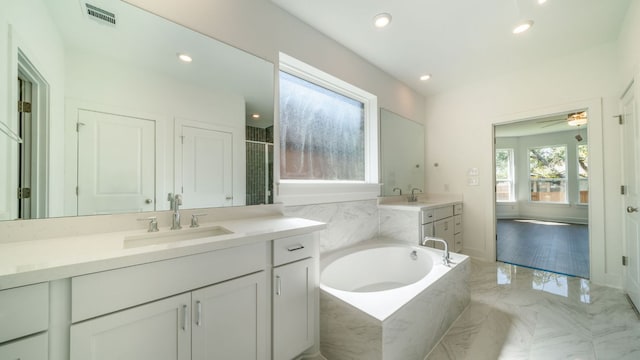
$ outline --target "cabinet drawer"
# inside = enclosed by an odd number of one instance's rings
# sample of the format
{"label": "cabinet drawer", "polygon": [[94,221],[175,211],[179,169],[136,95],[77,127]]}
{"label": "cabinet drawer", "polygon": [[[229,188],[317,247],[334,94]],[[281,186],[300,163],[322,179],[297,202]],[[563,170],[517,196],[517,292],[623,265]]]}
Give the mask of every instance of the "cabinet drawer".
{"label": "cabinet drawer", "polygon": [[85,275],[72,278],[72,323],[170,296],[266,269],[267,255],[267,242],[262,242],[257,244],[242,246],[123,268]]}
{"label": "cabinet drawer", "polygon": [[462,230],[462,215],[455,215],[454,218],[454,233],[460,233]]}
{"label": "cabinet drawer", "polygon": [[37,360],[44,360],[48,359],[48,333],[42,333],[37,335],[0,345],[0,359]]}
{"label": "cabinet drawer", "polygon": [[49,316],[49,287],[47,282],[0,291],[0,343],[45,330],[48,328]]}
{"label": "cabinet drawer", "polygon": [[309,257],[312,257],[315,251],[315,240],[313,234],[307,234],[303,235],[300,235],[273,240],[273,265],[277,266]]}
{"label": "cabinet drawer", "polygon": [[457,215],[462,214],[463,210],[463,205],[460,203],[454,205],[454,215]]}
{"label": "cabinet drawer", "polygon": [[421,224],[423,224],[430,223],[434,221],[434,210],[432,209],[427,209],[429,210],[425,210],[421,211]]}
{"label": "cabinet drawer", "polygon": [[449,217],[453,216],[453,206],[445,206],[447,207],[442,207],[434,209],[434,211],[435,221],[443,219]]}
{"label": "cabinet drawer", "polygon": [[461,233],[459,233],[454,235],[454,252],[459,252],[462,250],[463,244],[463,234]]}

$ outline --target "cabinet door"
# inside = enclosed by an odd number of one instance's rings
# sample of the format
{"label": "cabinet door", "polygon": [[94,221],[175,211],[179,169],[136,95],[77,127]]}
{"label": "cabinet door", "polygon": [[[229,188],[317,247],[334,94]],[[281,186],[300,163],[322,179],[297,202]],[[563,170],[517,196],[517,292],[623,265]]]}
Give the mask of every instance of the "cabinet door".
{"label": "cabinet door", "polygon": [[47,333],[41,333],[41,334],[33,336],[16,341],[10,342],[0,346],[0,359],[15,360],[13,359],[24,360],[46,360],[48,357],[48,337]]}
{"label": "cabinet door", "polygon": [[193,310],[192,335],[192,360],[261,360],[266,359],[266,316],[267,312],[266,305],[265,272],[262,271],[192,292]]}
{"label": "cabinet door", "polygon": [[315,308],[314,263],[312,257],[294,263],[274,268],[273,273],[273,355],[273,360],[288,360],[292,359],[313,345],[314,341]]}
{"label": "cabinet door", "polygon": [[[434,222],[434,236],[438,238],[444,239],[447,243],[450,251],[454,251],[454,222],[452,217],[450,217]],[[444,248],[441,243],[437,243],[435,247],[439,249],[443,249]]]}
{"label": "cabinet door", "polygon": [[190,346],[190,306],[191,298],[190,294],[183,294],[169,298],[72,325],[70,344],[71,360],[176,360],[191,359]]}

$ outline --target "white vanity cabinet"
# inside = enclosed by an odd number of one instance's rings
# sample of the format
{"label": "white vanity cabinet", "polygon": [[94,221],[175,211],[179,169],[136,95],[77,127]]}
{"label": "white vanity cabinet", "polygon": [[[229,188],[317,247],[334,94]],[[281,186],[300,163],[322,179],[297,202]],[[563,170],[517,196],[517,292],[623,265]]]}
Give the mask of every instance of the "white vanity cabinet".
{"label": "white vanity cabinet", "polygon": [[267,243],[258,243],[107,271],[75,277],[71,282],[72,320],[70,346],[71,360],[118,359],[122,360],[229,359],[266,360],[267,346],[267,323],[266,280]]}
{"label": "white vanity cabinet", "polygon": [[272,280],[273,284],[272,298],[273,314],[272,323],[273,337],[273,360],[291,360],[309,348],[314,345],[315,333],[316,283],[316,249],[314,240],[312,235],[301,235],[282,239],[274,240],[273,254],[274,264]]}
{"label": "white vanity cabinet", "polygon": [[186,360],[191,359],[191,345],[190,302],[191,298],[190,294],[183,294],[100,317],[71,326],[71,348],[70,359],[96,360],[101,359],[142,360]]}
{"label": "white vanity cabinet", "polygon": [[19,359],[23,360],[36,359],[40,360],[48,358],[48,336],[47,332],[49,321],[49,283],[40,283],[0,291],[0,359]]}
{"label": "white vanity cabinet", "polygon": [[192,360],[229,359],[266,360],[267,322],[266,293],[266,282],[265,271],[257,273],[198,290],[192,293]]}
{"label": "white vanity cabinet", "polygon": [[[450,251],[458,252],[462,250],[462,203],[455,203],[455,204],[425,209],[421,211],[421,239],[425,236],[433,236],[445,240]],[[428,245],[441,249],[445,248],[442,244],[437,243]]]}

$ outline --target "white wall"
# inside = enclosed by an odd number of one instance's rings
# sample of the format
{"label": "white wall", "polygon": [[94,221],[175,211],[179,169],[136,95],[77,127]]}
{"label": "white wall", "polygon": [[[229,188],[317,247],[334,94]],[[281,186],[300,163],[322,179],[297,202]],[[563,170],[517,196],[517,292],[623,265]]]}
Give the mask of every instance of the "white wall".
{"label": "white wall", "polygon": [[[589,127],[589,143],[596,149],[592,156],[605,158],[590,159],[593,170],[607,174],[606,180],[591,191],[592,199],[590,229],[592,240],[592,280],[620,287],[622,270],[619,261],[621,254],[620,220],[608,215],[617,211],[620,201],[615,189],[620,186],[619,130],[611,118],[618,110],[617,95],[623,90],[616,81],[617,57],[617,44],[602,45],[570,56],[552,59],[534,68],[522,69],[517,72],[453,90],[429,99],[427,103],[426,138],[427,183],[429,192],[449,191],[463,193],[465,210],[464,234],[475,234],[464,238],[464,252],[486,260],[495,260],[495,242],[493,166],[493,124],[555,113],[589,104],[598,111],[589,115],[599,117],[602,125]],[[479,186],[466,186],[466,170],[473,167],[479,168]],[[439,163],[437,169],[428,164]]]}
{"label": "white wall", "polygon": [[[588,141],[584,140],[578,143],[574,137],[578,133],[583,139],[587,139],[587,132],[585,128],[568,131],[539,135],[503,138],[496,138],[496,149],[510,148],[514,149],[514,160],[516,201],[512,203],[496,203],[496,218],[523,218],[566,222],[573,223],[588,223],[588,207],[579,203],[577,149],[577,144],[586,145]],[[567,145],[567,180],[568,204],[552,204],[529,201],[529,167],[528,149],[543,146],[554,146],[557,145]]]}
{"label": "white wall", "polygon": [[[55,26],[49,17],[47,8],[39,1],[33,0],[1,1],[0,6],[0,84],[12,84],[12,86],[0,85],[0,97],[1,121],[9,125],[12,129],[17,130],[17,109],[12,99],[17,99],[17,49],[21,50],[49,84],[50,108],[50,133],[51,140],[49,146],[49,184],[52,189],[62,188],[64,176],[63,159],[64,143],[63,139],[64,121],[63,93],[64,89],[64,59],[63,44],[57,33]],[[17,177],[3,168],[0,178],[0,192],[8,191],[8,199],[14,199],[17,186]],[[57,216],[62,215],[63,193],[51,190],[49,202],[49,214]],[[15,158],[15,144],[10,144],[7,152],[3,151],[1,156]],[[4,161],[16,166],[15,161],[4,159],[0,164]],[[12,208],[10,218],[16,217]]]}

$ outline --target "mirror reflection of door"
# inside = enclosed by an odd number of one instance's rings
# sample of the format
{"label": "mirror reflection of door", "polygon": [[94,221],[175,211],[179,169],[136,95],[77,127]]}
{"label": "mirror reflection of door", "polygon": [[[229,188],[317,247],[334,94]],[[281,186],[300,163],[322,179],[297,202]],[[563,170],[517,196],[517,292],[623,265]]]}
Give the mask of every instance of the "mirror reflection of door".
{"label": "mirror reflection of door", "polygon": [[233,138],[232,133],[218,129],[214,126],[205,124],[198,126],[190,126],[183,124],[180,128],[180,142],[178,146],[182,149],[176,158],[179,163],[175,165],[178,172],[176,187],[176,192],[181,192],[183,196],[183,207],[188,208],[196,208],[230,206],[233,204],[233,173],[232,154]]}
{"label": "mirror reflection of door", "polygon": [[625,228],[625,254],[626,270],[624,287],[636,307],[640,307],[640,210],[640,176],[638,172],[640,168],[640,141],[638,117],[636,106],[637,101],[633,84],[622,97],[623,123],[623,162],[625,190],[624,200],[625,212],[624,220]]}
{"label": "mirror reflection of door", "polygon": [[[19,93],[18,114],[19,135],[22,140],[18,147],[18,189],[17,193],[18,201],[18,218],[23,219],[29,219],[34,218],[31,205],[32,197],[32,187],[31,183],[32,173],[32,147],[34,144],[32,140],[35,134],[35,130],[32,125],[32,83],[25,78],[18,76],[18,89]],[[37,195],[34,192],[33,196]]]}
{"label": "mirror reflection of door", "polygon": [[155,210],[155,121],[122,115],[79,109],[78,114],[78,186],[77,191],[78,215],[85,215],[151,211]]}
{"label": "mirror reflection of door", "polygon": [[496,257],[498,261],[589,279],[590,273],[588,214],[589,197],[587,115],[586,111],[579,110],[568,113],[558,114],[540,118],[499,125],[495,126],[496,226]]}

